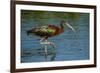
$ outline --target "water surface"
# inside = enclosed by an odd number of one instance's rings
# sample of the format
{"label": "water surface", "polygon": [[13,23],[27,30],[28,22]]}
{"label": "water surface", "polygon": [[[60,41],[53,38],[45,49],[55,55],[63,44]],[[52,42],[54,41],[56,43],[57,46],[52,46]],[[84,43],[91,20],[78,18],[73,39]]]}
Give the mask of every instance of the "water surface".
{"label": "water surface", "polygon": [[[49,45],[48,46],[48,60],[46,61],[69,61],[74,60],[72,61],[77,60],[88,60],[89,58],[89,14],[87,13],[77,13],[75,14],[79,14],[79,18],[76,19],[78,20],[75,20],[71,19],[70,15],[69,18],[66,18],[66,21],[75,28],[76,32],[75,34],[71,29],[65,27],[65,31],[59,35],[48,39],[48,41],[55,43],[56,47],[55,49],[53,48]],[[62,21],[62,16],[61,18],[59,17],[58,19],[56,18],[51,14],[51,17],[47,18],[37,18],[35,17],[34,13],[32,13],[32,11],[31,11],[25,10],[21,10],[21,61],[22,63],[31,62],[46,62],[45,57],[43,53],[44,53],[44,46],[39,43],[40,38],[34,35],[30,36],[27,35],[26,31],[31,29],[33,27],[39,27],[41,25],[46,25],[50,24],[55,25],[59,27],[60,21],[61,19]],[[34,12],[36,13],[39,11],[33,11]],[[69,12],[68,15],[66,11],[66,16],[68,16]],[[57,12],[63,14],[63,12]],[[51,12],[51,13],[55,13],[53,12]],[[50,15],[50,11],[49,13]],[[38,15],[36,16],[38,17]]]}

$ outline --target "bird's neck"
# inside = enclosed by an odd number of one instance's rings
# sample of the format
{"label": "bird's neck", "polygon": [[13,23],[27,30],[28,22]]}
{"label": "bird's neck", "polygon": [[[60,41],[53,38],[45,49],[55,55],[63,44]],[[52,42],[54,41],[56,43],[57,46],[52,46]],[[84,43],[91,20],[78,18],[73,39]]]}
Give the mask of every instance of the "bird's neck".
{"label": "bird's neck", "polygon": [[64,29],[64,21],[61,21],[60,26],[61,29]]}

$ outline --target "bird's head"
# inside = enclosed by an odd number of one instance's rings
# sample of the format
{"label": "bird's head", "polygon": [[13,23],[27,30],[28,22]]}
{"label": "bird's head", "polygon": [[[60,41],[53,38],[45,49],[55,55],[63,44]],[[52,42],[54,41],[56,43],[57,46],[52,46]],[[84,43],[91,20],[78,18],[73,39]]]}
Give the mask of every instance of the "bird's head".
{"label": "bird's head", "polygon": [[64,24],[65,25],[69,28],[74,32],[76,32],[76,30],[67,22],[63,20],[61,21],[61,25],[60,23],[62,30],[64,28]]}

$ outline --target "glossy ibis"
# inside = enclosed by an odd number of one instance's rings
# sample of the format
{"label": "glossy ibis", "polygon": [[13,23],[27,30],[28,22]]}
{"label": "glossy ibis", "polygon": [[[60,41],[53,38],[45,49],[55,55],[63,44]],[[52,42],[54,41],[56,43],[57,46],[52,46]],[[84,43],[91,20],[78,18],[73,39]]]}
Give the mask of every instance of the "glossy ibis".
{"label": "glossy ibis", "polygon": [[50,37],[51,37],[61,34],[63,31],[64,33],[64,24],[68,26],[68,27],[72,29],[72,31],[76,32],[75,31],[75,29],[70,25],[64,21],[61,21],[60,26],[60,27],[53,25],[49,25],[43,26],[32,28],[32,29],[27,31],[27,35],[32,34],[33,34],[42,38],[41,41],[46,40]]}
{"label": "glossy ibis", "polygon": [[52,37],[60,34],[64,32],[64,24],[68,26],[66,27],[70,27],[68,28],[72,29],[73,32],[75,32],[75,29],[70,25],[64,21],[62,20],[60,24],[60,27],[53,25],[49,25],[37,27],[32,28],[32,29],[27,31],[27,35],[33,34],[37,36],[41,37],[40,44],[44,44],[45,55],[46,61],[47,59],[47,54],[48,56],[47,48],[47,44],[52,45],[55,49],[55,46],[53,42],[49,42],[46,40],[50,37]]}

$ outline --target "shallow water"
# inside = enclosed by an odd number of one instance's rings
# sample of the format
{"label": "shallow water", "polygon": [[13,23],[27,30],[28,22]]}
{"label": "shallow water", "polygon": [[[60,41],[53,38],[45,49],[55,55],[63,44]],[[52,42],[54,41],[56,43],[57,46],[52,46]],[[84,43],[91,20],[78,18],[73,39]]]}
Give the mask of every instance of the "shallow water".
{"label": "shallow water", "polygon": [[[21,62],[25,63],[26,62],[38,62],[55,61],[62,61],[79,60],[85,60],[89,59],[89,14],[87,13],[80,13],[80,18],[76,21],[74,23],[76,24],[72,26],[76,28],[76,33],[74,33],[71,29],[67,28],[66,30],[66,27],[64,33],[62,33],[59,35],[48,39],[48,41],[55,43],[56,47],[57,48],[52,48],[49,44],[48,47],[48,53],[47,60],[45,59],[44,50],[44,45],[41,45],[39,42],[40,38],[34,35],[30,36],[27,35],[26,31],[31,29],[33,27],[39,26],[38,23],[31,18],[30,17],[28,18],[27,19],[22,17],[21,20]],[[51,23],[54,25],[59,26],[59,25],[56,19],[50,19],[50,21],[48,21],[48,24],[52,24]],[[73,22],[71,19],[69,22],[71,24],[73,24]]]}

